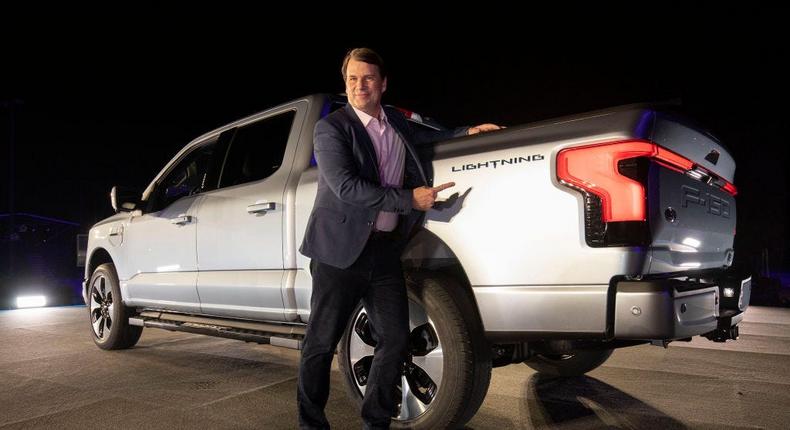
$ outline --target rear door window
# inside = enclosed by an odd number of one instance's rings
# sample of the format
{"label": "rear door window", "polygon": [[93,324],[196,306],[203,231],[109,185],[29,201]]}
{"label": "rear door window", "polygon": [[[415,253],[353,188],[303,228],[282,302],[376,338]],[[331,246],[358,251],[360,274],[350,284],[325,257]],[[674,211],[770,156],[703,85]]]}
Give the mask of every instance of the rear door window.
{"label": "rear door window", "polygon": [[237,185],[264,179],[276,172],[281,166],[296,111],[289,111],[284,113],[263,119],[237,129],[231,139],[220,177],[219,188]]}

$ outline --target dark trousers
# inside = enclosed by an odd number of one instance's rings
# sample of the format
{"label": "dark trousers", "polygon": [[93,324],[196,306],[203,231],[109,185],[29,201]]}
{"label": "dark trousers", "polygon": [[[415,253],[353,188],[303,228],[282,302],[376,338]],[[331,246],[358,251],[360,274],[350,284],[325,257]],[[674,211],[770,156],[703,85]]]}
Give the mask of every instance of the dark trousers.
{"label": "dark trousers", "polygon": [[335,350],[354,309],[361,300],[367,312],[376,344],[373,360],[366,384],[361,414],[366,428],[388,428],[392,414],[399,399],[395,398],[395,387],[401,375],[401,368],[408,348],[408,301],[399,254],[392,240],[385,235],[374,234],[368,242],[360,257],[347,269],[341,269],[315,261],[311,263],[313,282],[310,317],[303,346],[299,375],[297,396],[300,429],[327,429],[329,425],[324,410],[329,395],[330,369]]}

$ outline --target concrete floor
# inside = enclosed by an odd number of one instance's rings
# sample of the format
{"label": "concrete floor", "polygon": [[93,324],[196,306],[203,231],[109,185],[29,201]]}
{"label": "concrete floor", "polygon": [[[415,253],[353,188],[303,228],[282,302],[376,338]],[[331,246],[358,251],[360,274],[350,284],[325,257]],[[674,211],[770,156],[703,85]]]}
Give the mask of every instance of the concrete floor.
{"label": "concrete floor", "polygon": [[[129,351],[100,351],[90,339],[85,306],[0,311],[0,429],[66,428],[161,429],[186,428],[235,429],[290,429],[296,427],[295,385],[299,351],[147,328],[137,346]],[[666,349],[648,345],[617,350],[602,367],[581,378],[563,381],[545,380],[523,364],[494,369],[488,396],[476,416],[468,424],[468,429],[685,428],[788,428],[790,420],[790,309],[751,307],[741,327],[741,340],[719,345],[697,337],[692,343],[673,343]],[[340,375],[335,368],[328,413],[334,429],[362,428],[356,411],[344,393]]]}

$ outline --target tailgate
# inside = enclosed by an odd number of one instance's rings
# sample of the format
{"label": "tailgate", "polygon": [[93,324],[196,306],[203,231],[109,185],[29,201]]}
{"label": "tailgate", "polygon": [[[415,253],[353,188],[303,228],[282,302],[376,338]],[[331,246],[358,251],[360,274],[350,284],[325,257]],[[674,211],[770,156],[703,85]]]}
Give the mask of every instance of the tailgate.
{"label": "tailgate", "polygon": [[698,165],[716,174],[730,183],[734,183],[735,161],[728,151],[711,136],[694,128],[671,116],[660,112],[654,112],[652,133],[650,137],[651,141],[684,157]]}
{"label": "tailgate", "polygon": [[673,118],[656,112],[651,140],[660,146],[681,156],[694,164],[693,169],[683,172],[654,161],[650,163],[648,178],[648,221],[652,240],[648,273],[662,273],[698,269],[725,267],[731,264],[734,256],[733,247],[736,223],[736,208],[733,183],[735,168],[733,157],[715,139]]}

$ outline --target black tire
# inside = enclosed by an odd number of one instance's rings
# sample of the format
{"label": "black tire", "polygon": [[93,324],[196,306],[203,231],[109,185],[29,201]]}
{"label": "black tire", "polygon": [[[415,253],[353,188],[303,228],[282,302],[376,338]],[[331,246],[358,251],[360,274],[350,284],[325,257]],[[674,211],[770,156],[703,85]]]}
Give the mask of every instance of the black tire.
{"label": "black tire", "polygon": [[88,313],[92,337],[95,343],[99,348],[107,350],[126,349],[135,345],[141,336],[143,327],[128,325],[128,318],[134,314],[131,309],[123,305],[117,273],[113,263],[105,263],[95,269],[87,286],[88,290]]}
{"label": "black tire", "polygon": [[614,349],[597,349],[595,350],[578,350],[568,354],[540,354],[525,361],[524,363],[541,374],[551,377],[571,377],[580,376],[600,366],[609,358]]}
{"label": "black tire", "polygon": [[[482,328],[473,303],[458,284],[449,278],[434,274],[420,274],[407,277],[407,286],[410,303],[410,326],[412,333],[411,352],[414,356],[405,365],[401,385],[407,383],[412,399],[430,399],[428,404],[418,403],[426,409],[414,413],[406,408],[399,409],[400,419],[396,414],[391,424],[391,428],[430,429],[461,428],[476,413],[484,399],[490,382],[491,364],[490,347],[485,340]],[[365,330],[363,326],[364,309],[360,304],[354,313],[341,341],[338,356],[339,366],[344,375],[347,392],[361,409],[362,392],[355,376],[354,365],[365,360],[352,358],[351,343],[363,340]],[[420,363],[431,364],[435,374],[435,363],[441,363],[440,384],[434,384],[434,391],[430,391],[430,383],[419,379],[420,372],[430,377],[429,373],[419,367]],[[414,321],[418,320],[420,308],[426,311],[427,323],[414,327]],[[433,356],[431,363],[429,357],[438,351],[440,358]]]}

